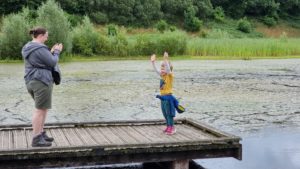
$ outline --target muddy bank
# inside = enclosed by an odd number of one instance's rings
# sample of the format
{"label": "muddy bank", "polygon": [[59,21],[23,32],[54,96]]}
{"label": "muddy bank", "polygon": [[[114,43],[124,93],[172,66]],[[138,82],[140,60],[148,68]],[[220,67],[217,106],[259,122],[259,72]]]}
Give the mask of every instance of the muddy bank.
{"label": "muddy bank", "polygon": [[[229,132],[242,134],[256,131],[268,126],[293,127],[300,127],[300,59],[288,59],[286,60],[264,60],[242,61],[173,61],[175,74],[174,93],[187,108],[187,112],[177,116],[197,119]],[[63,76],[62,84],[54,87],[53,108],[49,113],[47,122],[86,121],[144,119],[153,119],[162,118],[159,105],[159,100],[155,99],[155,95],[158,94],[159,78],[153,71],[151,65],[148,61],[107,61],[101,62],[67,63],[61,65]],[[0,124],[9,124],[30,123],[33,106],[33,102],[27,93],[23,79],[23,64],[0,64]]]}

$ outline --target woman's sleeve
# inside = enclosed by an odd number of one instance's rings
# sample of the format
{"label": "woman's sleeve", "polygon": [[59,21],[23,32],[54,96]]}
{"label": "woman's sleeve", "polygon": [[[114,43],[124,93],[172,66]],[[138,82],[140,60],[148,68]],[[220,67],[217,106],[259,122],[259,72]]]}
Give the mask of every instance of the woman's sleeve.
{"label": "woman's sleeve", "polygon": [[39,56],[40,56],[39,58],[43,63],[44,64],[47,66],[51,67],[55,67],[59,60],[59,56],[60,52],[59,50],[54,50],[53,54],[46,48],[41,48],[39,52],[40,52]]}

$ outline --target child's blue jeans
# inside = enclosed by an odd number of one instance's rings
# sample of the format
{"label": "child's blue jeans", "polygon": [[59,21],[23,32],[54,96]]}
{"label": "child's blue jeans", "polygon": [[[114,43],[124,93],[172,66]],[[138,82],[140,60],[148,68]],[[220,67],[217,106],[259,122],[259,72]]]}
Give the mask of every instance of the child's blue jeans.
{"label": "child's blue jeans", "polygon": [[161,106],[162,112],[167,124],[167,126],[172,126],[174,125],[174,121],[173,119],[174,117],[172,115],[170,106],[171,106],[168,100],[161,100]]}

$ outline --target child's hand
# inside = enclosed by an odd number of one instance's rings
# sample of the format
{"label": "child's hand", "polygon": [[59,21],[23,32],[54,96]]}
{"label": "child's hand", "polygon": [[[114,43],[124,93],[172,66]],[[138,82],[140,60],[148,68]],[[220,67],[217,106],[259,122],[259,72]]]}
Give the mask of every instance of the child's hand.
{"label": "child's hand", "polygon": [[168,60],[168,54],[165,50],[163,58],[164,60]]}
{"label": "child's hand", "polygon": [[156,56],[157,55],[153,54],[151,56],[151,62],[154,62],[156,60]]}

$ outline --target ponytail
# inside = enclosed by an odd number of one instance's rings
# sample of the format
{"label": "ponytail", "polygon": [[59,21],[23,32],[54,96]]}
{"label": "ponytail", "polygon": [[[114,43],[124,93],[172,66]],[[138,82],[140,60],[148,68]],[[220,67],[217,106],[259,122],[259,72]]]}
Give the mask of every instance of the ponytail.
{"label": "ponytail", "polygon": [[42,34],[42,35],[46,34],[47,30],[45,28],[41,27],[37,27],[32,29],[29,31],[29,34],[35,38],[39,35]]}

